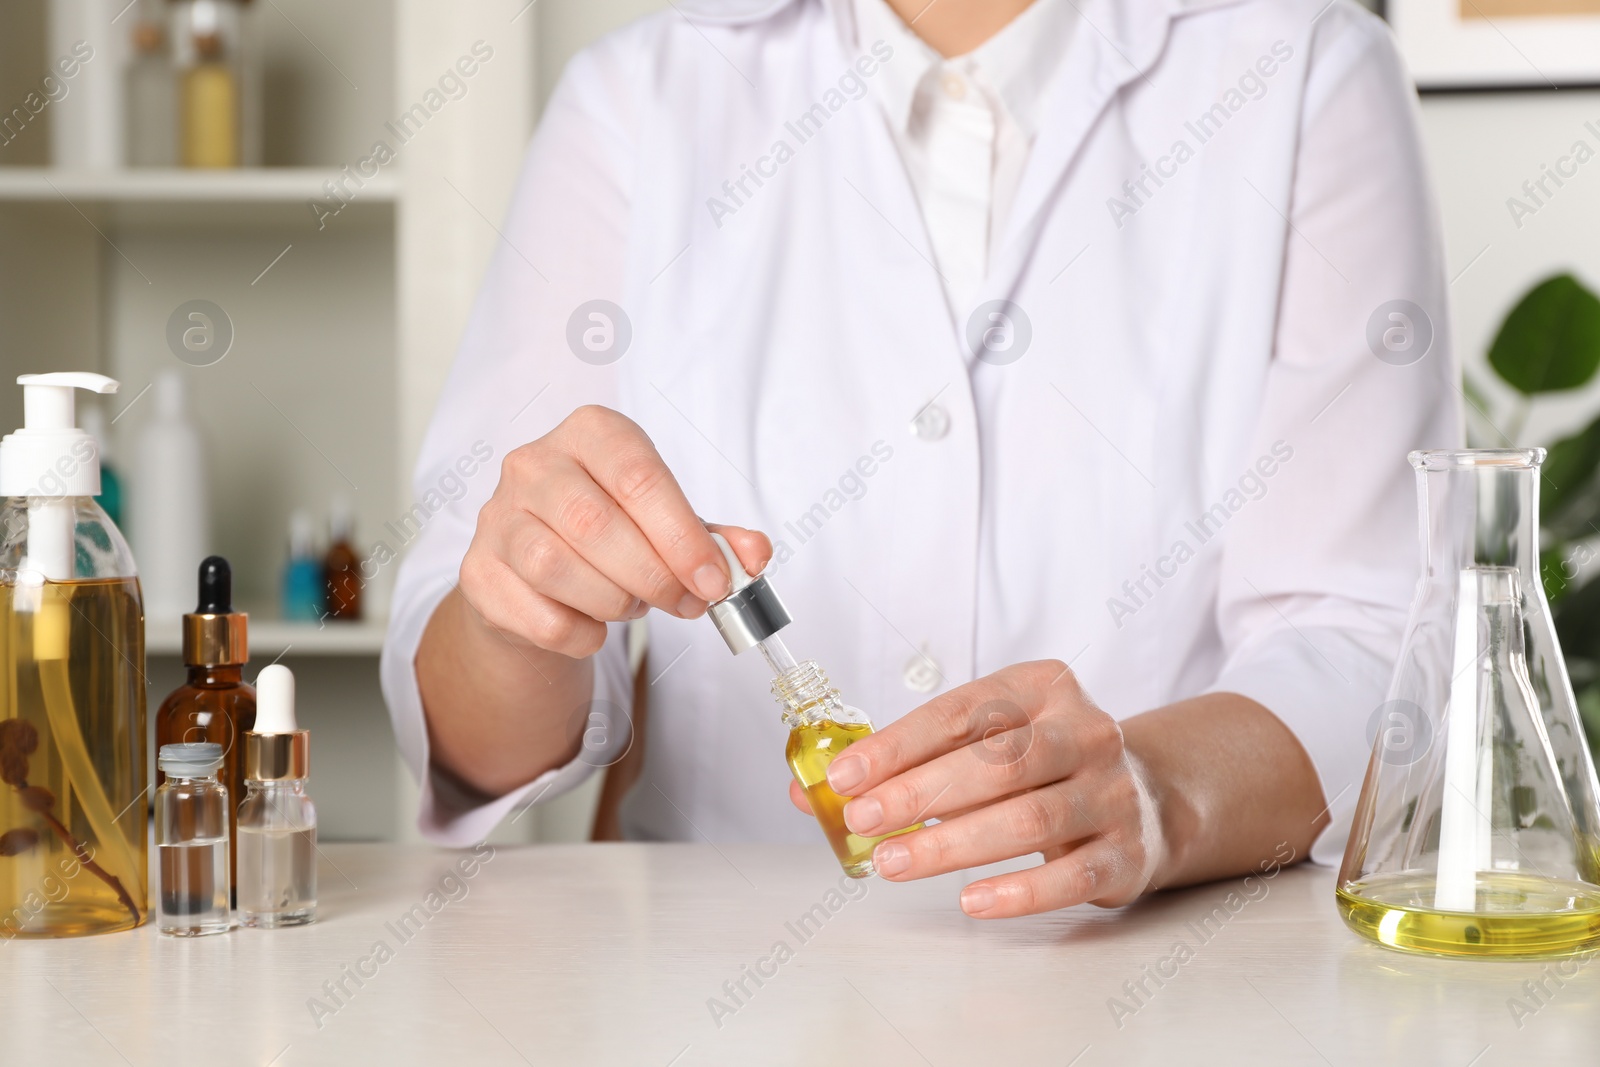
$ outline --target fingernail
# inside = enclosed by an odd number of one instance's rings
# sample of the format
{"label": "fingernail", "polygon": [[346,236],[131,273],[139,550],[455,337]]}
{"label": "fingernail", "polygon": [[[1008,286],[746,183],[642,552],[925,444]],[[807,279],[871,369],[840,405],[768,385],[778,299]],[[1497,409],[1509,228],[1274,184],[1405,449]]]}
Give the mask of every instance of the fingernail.
{"label": "fingernail", "polygon": [[649,612],[649,605],[641,599],[635,598],[633,605],[626,617],[630,620],[638,619],[643,617]]}
{"label": "fingernail", "polygon": [[860,783],[866,776],[866,762],[859,757],[843,756],[833,761],[828,767],[827,776],[830,787],[837,793],[848,795],[848,791]]}
{"label": "fingernail", "polygon": [[845,806],[844,813],[847,828],[858,834],[869,834],[877,828],[883,819],[882,807],[879,801],[871,797],[862,797],[851,801]]}
{"label": "fingernail", "polygon": [[879,845],[873,855],[874,868],[881,876],[893,876],[901,873],[909,868],[911,859],[909,849],[904,845],[891,841]]}
{"label": "fingernail", "polygon": [[975,915],[992,909],[998,902],[998,895],[991,887],[978,885],[966,888],[961,895],[960,900],[963,910],[970,915]]}
{"label": "fingernail", "polygon": [[692,594],[686,594],[679,603],[677,607],[677,614],[682,617],[688,619],[696,618],[705,611],[706,605],[704,601]]}
{"label": "fingernail", "polygon": [[719,601],[727,596],[730,590],[729,578],[713,564],[707,563],[696,571],[694,577],[694,584],[703,599],[709,602]]}

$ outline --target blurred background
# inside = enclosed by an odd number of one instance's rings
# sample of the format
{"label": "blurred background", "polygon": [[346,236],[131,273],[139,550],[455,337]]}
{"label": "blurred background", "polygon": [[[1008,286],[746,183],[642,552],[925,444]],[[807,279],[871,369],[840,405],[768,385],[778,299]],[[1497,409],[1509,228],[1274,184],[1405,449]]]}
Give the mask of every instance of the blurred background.
{"label": "blurred background", "polygon": [[[4,373],[96,369],[122,381],[119,395],[83,400],[121,485],[122,520],[146,579],[151,710],[182,679],[177,613],[191,608],[193,572],[164,579],[159,546],[192,545],[233,561],[238,604],[251,613],[252,669],[280,657],[299,674],[302,719],[316,734],[315,790],[326,840],[412,840],[416,793],[395,753],[376,668],[395,564],[376,548],[406,541],[410,467],[490,254],[524,148],[567,59],[587,42],[665,2],[634,0],[5,0],[0,5],[0,366]],[[1387,13],[1422,88],[1421,126],[1443,215],[1456,344],[1475,444],[1557,444],[1546,502],[1547,576],[1594,738],[1600,728],[1600,583],[1591,583],[1600,535],[1600,423],[1595,371],[1600,357],[1600,158],[1600,0],[1395,0]],[[527,814],[510,837],[549,840],[587,838],[595,784]],[[323,566],[365,566],[358,617],[324,619],[304,595]],[[21,425],[21,390],[1,385],[0,428]]]}

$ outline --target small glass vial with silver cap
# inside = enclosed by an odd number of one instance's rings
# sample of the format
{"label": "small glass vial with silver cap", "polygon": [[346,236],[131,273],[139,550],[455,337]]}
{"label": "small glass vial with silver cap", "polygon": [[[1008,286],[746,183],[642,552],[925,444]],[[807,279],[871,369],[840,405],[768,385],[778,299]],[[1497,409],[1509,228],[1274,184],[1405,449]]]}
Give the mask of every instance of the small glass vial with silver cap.
{"label": "small glass vial with silver cap", "polygon": [[309,773],[309,731],[296,727],[294,678],[289,668],[275,664],[264,668],[256,680],[257,712],[253,731],[244,734],[244,774],[246,795],[238,810],[238,916],[242,926],[267,928],[311,923],[316,915],[316,812],[305,786]]}
{"label": "small glass vial with silver cap", "polygon": [[844,823],[843,809],[847,800],[833,791],[826,777],[827,766],[849,745],[874,732],[867,714],[846,704],[816,661],[796,661],[777,634],[793,620],[765,575],[751,578],[722,534],[712,532],[731,571],[731,593],[709,607],[709,615],[732,652],[737,655],[753,647],[760,648],[774,674],[772,691],[783,710],[783,721],[790,730],[785,756],[838,860],[849,878],[866,878],[875,874],[871,852],[882,839],[921,828],[921,823],[890,834],[868,837],[852,833]]}
{"label": "small glass vial with silver cap", "polygon": [[157,927],[161,934],[188,937],[226,932],[231,927],[228,816],[230,797],[216,776],[225,756],[221,744],[207,742],[162,745],[157,760],[165,779],[155,795],[155,835],[159,853]]}

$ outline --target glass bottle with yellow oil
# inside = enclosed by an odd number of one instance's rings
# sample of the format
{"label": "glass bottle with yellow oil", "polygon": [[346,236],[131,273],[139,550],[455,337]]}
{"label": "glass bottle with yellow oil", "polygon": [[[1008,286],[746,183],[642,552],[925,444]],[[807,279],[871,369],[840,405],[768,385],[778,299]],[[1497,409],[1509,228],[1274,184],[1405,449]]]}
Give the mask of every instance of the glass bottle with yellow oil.
{"label": "glass bottle with yellow oil", "polygon": [[871,853],[884,838],[921,828],[921,823],[886,835],[867,837],[852,833],[844,823],[843,809],[848,799],[837,794],[827,782],[826,768],[846,747],[874,732],[867,714],[846,704],[816,661],[797,662],[777,634],[793,620],[765,576],[750,578],[723,535],[713,533],[731,571],[731,595],[711,605],[709,615],[735,655],[753,647],[760,648],[774,674],[772,691],[783,709],[783,721],[790,731],[785,754],[796,781],[805,792],[813,812],[847,876],[864,879],[875,874]]}
{"label": "glass bottle with yellow oil", "polygon": [[1423,569],[1386,702],[1373,714],[1374,747],[1335,891],[1346,924],[1364,936],[1392,948],[1452,957],[1543,957],[1592,951],[1600,942],[1600,791],[1541,581],[1539,557],[1539,471],[1544,449],[1412,452],[1421,498]]}
{"label": "glass bottle with yellow oil", "polygon": [[223,168],[261,164],[261,61],[255,42],[250,0],[176,0],[172,4],[172,52],[176,75],[179,160],[184,167]]}
{"label": "glass bottle with yellow oil", "polygon": [[0,441],[0,700],[0,938],[72,936],[132,928],[147,920],[147,770],[142,596],[132,557],[119,531],[93,499],[101,487],[95,440],[75,426],[74,388],[114,393],[118,383],[96,374],[23,375],[25,426]]}

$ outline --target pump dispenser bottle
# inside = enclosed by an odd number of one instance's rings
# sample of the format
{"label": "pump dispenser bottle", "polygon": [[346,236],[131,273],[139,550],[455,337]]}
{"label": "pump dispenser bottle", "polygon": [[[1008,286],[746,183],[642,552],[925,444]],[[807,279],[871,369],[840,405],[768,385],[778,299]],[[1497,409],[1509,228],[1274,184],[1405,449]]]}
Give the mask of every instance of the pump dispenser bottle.
{"label": "pump dispenser bottle", "polygon": [[[256,715],[256,691],[242,680],[243,667],[248,661],[248,616],[231,608],[231,569],[226,558],[212,555],[199,564],[198,603],[194,611],[182,616],[183,658],[187,672],[186,682],[167,697],[156,714],[156,750],[172,744],[212,742],[220,746],[223,755],[218,777],[232,801],[228,810],[231,885],[237,885],[237,802],[243,795],[243,734],[253,729]],[[158,786],[165,777],[158,771]]]}
{"label": "pump dispenser bottle", "polygon": [[309,731],[297,728],[295,717],[295,682],[289,668],[275,664],[265,667],[257,678],[257,713],[254,731],[244,734],[244,773],[246,793],[238,811],[239,853],[238,918],[242,926],[273,927],[304,924],[314,921],[316,909],[316,812],[305,786],[309,773]]}
{"label": "pump dispenser bottle", "polygon": [[[146,921],[148,841],[146,831],[146,721],[142,595],[132,556],[119,530],[92,498],[101,490],[98,450],[92,436],[75,427],[74,389],[114,393],[118,383],[96,373],[22,375],[26,424],[0,442],[0,645],[0,812],[0,938],[70,936],[128,929]],[[48,892],[49,886],[70,886],[69,893]]]}
{"label": "pump dispenser bottle", "polygon": [[922,824],[870,838],[853,833],[845,826],[843,809],[848,799],[832,791],[825,774],[829,765],[846,747],[874,732],[867,714],[846,704],[816,661],[797,662],[776,634],[793,620],[765,576],[751,578],[722,534],[711,533],[723,553],[732,578],[730,595],[710,606],[709,615],[732,652],[737,655],[753,647],[760,648],[774,674],[772,692],[783,710],[783,721],[790,730],[785,756],[838,860],[849,878],[866,878],[875,874],[871,852],[882,839],[921,828]]}

